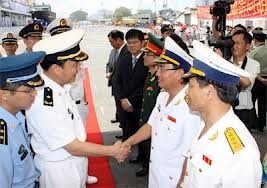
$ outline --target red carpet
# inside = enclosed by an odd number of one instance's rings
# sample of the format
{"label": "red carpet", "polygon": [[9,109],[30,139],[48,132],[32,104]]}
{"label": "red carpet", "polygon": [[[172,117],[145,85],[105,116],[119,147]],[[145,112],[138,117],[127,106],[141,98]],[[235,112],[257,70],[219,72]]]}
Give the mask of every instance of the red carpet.
{"label": "red carpet", "polygon": [[[90,185],[87,185],[87,188],[115,188],[115,184],[107,157],[89,157],[89,174],[97,177],[98,179],[98,183]],[[98,123],[97,117],[94,106],[92,94],[91,89],[90,80],[88,72],[88,69],[85,69],[85,76],[84,85],[86,98],[88,102],[88,105],[89,115],[87,119],[86,124],[87,140],[90,142],[99,144],[103,144],[102,136],[100,130]]]}

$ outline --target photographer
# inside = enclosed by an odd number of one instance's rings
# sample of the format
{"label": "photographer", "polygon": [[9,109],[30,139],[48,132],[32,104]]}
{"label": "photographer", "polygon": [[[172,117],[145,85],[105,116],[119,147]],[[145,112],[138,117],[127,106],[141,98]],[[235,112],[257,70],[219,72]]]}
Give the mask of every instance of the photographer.
{"label": "photographer", "polygon": [[251,129],[251,125],[253,120],[253,110],[252,95],[251,91],[254,84],[255,79],[259,73],[260,71],[260,65],[258,61],[251,59],[246,56],[247,52],[250,48],[252,40],[252,39],[251,35],[247,32],[242,30],[239,30],[233,33],[232,40],[234,41],[234,45],[231,51],[232,52],[232,56],[230,59],[231,62],[237,66],[243,69],[251,74],[251,78],[246,78],[242,77],[241,76],[239,85],[240,91],[238,97],[238,101],[235,105],[234,107],[234,111],[236,114],[240,119],[245,124],[248,129]]}

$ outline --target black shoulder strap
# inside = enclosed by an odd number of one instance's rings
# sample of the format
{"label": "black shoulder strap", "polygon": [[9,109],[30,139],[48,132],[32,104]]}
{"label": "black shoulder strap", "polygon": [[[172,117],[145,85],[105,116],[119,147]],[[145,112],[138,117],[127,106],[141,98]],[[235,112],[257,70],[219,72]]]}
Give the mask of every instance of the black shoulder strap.
{"label": "black shoulder strap", "polygon": [[247,62],[247,56],[245,56],[245,60],[244,58],[241,68],[241,69],[245,70],[245,69]]}

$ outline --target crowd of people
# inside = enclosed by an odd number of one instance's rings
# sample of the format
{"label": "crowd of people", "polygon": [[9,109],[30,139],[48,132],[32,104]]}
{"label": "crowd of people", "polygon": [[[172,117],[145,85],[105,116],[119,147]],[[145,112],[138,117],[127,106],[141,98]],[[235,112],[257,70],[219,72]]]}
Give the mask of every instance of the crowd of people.
{"label": "crowd of people", "polygon": [[81,105],[88,105],[84,97],[82,63],[89,57],[79,45],[85,33],[82,29],[74,29],[70,20],[65,18],[53,21],[47,28],[50,36],[42,39],[43,27],[37,23],[28,24],[18,33],[27,47],[24,53],[16,55],[18,46],[16,34],[9,32],[2,35],[2,46],[7,54],[0,58],[0,185],[6,187],[75,188],[85,187],[86,183],[96,183],[98,178],[88,175],[88,156],[112,156],[120,163],[124,162],[129,155],[133,146],[138,144],[138,157],[129,160],[130,163],[141,163],[142,167],[136,172],[136,176],[149,176],[149,188],[166,187],[202,188],[213,187],[258,188],[267,178],[267,154],[261,164],[259,149],[251,133],[256,130],[263,133],[266,121],[267,54],[266,35],[261,28],[255,28],[250,34],[243,25],[236,25],[231,34],[233,45],[231,49],[231,57],[228,61],[222,57],[222,51],[218,48],[212,49],[200,41],[194,40],[190,41],[191,51],[179,35],[175,33],[171,25],[161,26],[161,39],[151,33],[145,33],[138,29],[130,29],[125,34],[119,30],[112,30],[106,35],[112,47],[106,67],[106,78],[114,96],[116,112],[113,122],[119,122],[123,134],[115,136],[120,140],[109,146],[86,142],[85,121],[87,114],[82,114]]}

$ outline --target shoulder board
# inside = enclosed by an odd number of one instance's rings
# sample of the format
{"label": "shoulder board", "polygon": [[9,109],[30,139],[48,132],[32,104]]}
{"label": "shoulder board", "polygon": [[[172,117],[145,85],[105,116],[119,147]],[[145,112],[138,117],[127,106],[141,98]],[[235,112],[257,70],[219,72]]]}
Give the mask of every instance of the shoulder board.
{"label": "shoulder board", "polygon": [[45,87],[44,90],[44,99],[43,104],[46,106],[53,106],[53,92],[51,88],[47,87]]}
{"label": "shoulder board", "polygon": [[232,127],[229,127],[225,129],[224,133],[228,142],[229,145],[233,153],[234,154],[235,154],[240,151],[245,147],[244,145],[238,136],[235,131]]}
{"label": "shoulder board", "polygon": [[8,133],[7,126],[6,122],[2,119],[0,119],[0,144],[4,145],[8,145]]}

